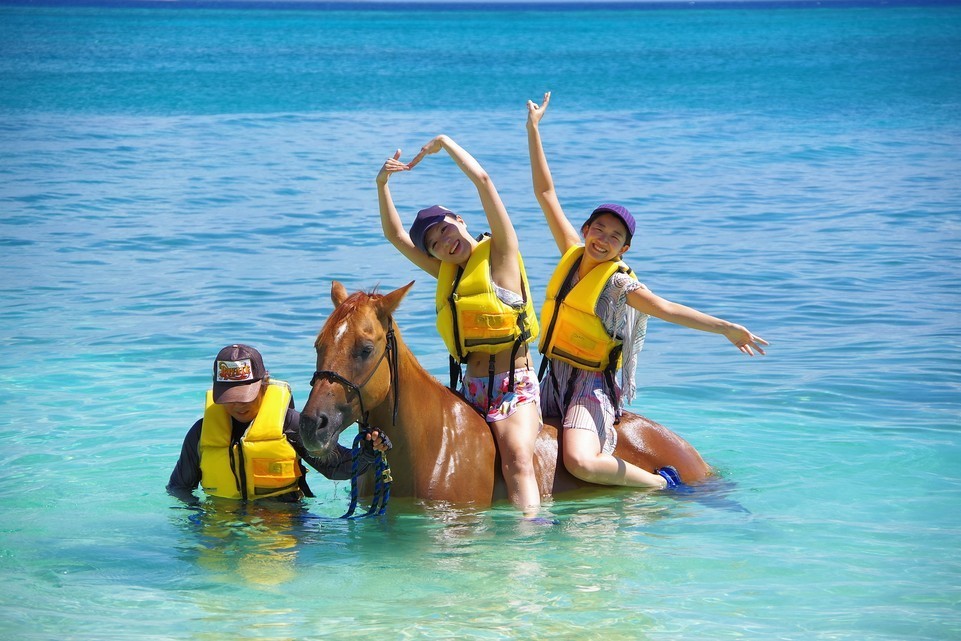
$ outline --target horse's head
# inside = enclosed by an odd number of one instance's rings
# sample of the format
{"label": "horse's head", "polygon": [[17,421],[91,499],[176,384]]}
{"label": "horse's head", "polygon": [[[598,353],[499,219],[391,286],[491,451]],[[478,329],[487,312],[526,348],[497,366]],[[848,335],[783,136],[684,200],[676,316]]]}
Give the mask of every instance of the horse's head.
{"label": "horse's head", "polygon": [[387,400],[395,374],[392,361],[397,355],[392,315],[414,282],[385,295],[359,292],[349,296],[341,283],[333,281],[331,292],[334,309],[314,341],[317,359],[309,397],[301,413],[300,430],[302,443],[313,455],[322,456],[332,451],[341,433],[353,423],[365,421],[367,413]]}

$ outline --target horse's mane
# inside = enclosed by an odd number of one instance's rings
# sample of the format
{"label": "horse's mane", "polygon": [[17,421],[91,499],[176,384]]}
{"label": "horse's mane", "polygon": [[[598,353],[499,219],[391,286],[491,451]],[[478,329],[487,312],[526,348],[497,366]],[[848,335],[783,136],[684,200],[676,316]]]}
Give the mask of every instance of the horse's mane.
{"label": "horse's mane", "polygon": [[359,291],[352,294],[333,310],[319,333],[315,342],[315,348],[322,344],[327,344],[332,343],[334,328],[339,327],[343,321],[354,314],[360,307],[374,303],[378,300],[382,299],[385,295],[377,293],[376,288],[367,292]]}

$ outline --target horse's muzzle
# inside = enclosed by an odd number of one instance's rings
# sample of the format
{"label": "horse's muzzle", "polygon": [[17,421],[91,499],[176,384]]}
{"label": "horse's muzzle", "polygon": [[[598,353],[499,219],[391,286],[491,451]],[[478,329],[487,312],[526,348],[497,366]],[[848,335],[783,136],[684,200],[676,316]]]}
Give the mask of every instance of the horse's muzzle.
{"label": "horse's muzzle", "polygon": [[301,441],[307,450],[316,455],[322,455],[328,453],[334,449],[338,441],[339,436],[345,426],[339,414],[336,421],[326,413],[322,412],[315,415],[301,413],[299,427]]}

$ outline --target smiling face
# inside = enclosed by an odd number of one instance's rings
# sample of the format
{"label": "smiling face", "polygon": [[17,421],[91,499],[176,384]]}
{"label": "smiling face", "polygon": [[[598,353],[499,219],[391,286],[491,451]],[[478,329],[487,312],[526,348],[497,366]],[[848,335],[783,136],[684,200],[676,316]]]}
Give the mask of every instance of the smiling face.
{"label": "smiling face", "polygon": [[254,420],[258,414],[263,401],[264,396],[267,386],[263,385],[260,391],[252,401],[248,402],[229,402],[221,404],[229,415],[234,419],[241,423],[248,423]]}
{"label": "smiling face", "polygon": [[458,264],[463,264],[468,260],[473,250],[474,241],[467,232],[466,225],[460,217],[453,218],[449,216],[442,221],[431,226],[426,232],[424,236],[425,245],[429,254],[443,262]]}
{"label": "smiling face", "polygon": [[592,261],[601,262],[619,260],[623,253],[629,248],[627,228],[622,220],[613,214],[607,213],[602,213],[584,225],[581,230],[585,241],[585,253]]}

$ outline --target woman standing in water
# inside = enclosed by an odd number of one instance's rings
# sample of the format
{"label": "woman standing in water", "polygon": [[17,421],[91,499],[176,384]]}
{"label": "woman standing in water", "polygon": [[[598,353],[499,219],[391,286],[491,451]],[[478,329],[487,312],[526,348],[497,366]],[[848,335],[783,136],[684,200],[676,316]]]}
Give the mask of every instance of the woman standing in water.
{"label": "woman standing in water", "polygon": [[[409,164],[401,163],[399,150],[385,162],[376,178],[382,227],[386,238],[413,263],[437,279],[436,302],[438,330],[451,356],[451,388],[455,387],[457,378],[461,379],[460,393],[485,417],[497,441],[510,500],[528,516],[536,515],[541,502],[533,465],[534,444],[541,425],[539,384],[531,363],[528,345],[537,335],[538,327],[516,234],[505,207],[490,177],[473,157],[450,138],[442,134],[429,142]],[[419,211],[409,231],[405,231],[387,185],[391,174],[410,170],[426,156],[445,150],[475,186],[491,232],[476,238],[469,234],[463,217],[438,204]],[[461,373],[461,364],[467,364],[466,376]]]}
{"label": "woman standing in water", "polygon": [[[632,400],[635,392],[634,376],[637,358],[643,344],[649,315],[686,327],[725,336],[745,355],[765,354],[761,346],[769,343],[740,326],[657,296],[639,281],[622,259],[635,233],[635,220],[626,207],[608,202],[595,208],[579,230],[568,220],[557,198],[538,127],[548,107],[550,96],[547,92],[540,106],[528,100],[528,142],[534,191],[562,258],[549,282],[541,320],[543,330],[539,350],[545,358],[541,370],[544,400],[544,415],[562,415],[564,466],[575,476],[591,483],[656,488],[672,487],[681,481],[674,468],[660,468],[652,473],[613,456],[617,436],[614,427],[620,416],[620,404]],[[621,369],[621,385],[615,383],[616,370]]]}

